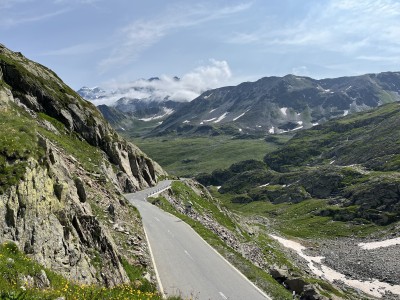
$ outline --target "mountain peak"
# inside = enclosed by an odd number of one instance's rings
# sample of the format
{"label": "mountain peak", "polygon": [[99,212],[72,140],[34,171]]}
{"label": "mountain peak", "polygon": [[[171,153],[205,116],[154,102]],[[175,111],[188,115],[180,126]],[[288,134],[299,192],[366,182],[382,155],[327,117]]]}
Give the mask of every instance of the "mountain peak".
{"label": "mountain peak", "polygon": [[368,74],[357,76],[318,80],[308,77],[289,74],[283,77],[274,76],[261,78],[255,82],[247,82],[231,87],[224,87],[207,91],[167,118],[153,133],[158,134],[182,130],[190,125],[193,132],[199,126],[210,125],[218,128],[224,124],[230,124],[240,132],[256,132],[262,134],[279,133],[308,128],[325,122],[329,119],[376,107],[384,103],[400,101],[400,72],[386,72],[377,74]]}

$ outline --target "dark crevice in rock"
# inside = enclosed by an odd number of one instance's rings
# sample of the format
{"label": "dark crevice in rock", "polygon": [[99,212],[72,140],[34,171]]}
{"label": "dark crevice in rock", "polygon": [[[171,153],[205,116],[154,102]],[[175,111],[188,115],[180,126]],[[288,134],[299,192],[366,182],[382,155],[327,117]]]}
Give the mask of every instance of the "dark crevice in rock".
{"label": "dark crevice in rock", "polygon": [[15,228],[16,224],[15,216],[14,214],[14,210],[10,208],[8,204],[6,206],[6,213],[5,217],[6,225],[9,227]]}
{"label": "dark crevice in rock", "polygon": [[82,230],[81,225],[77,217],[75,215],[72,220],[72,224],[76,231],[80,239],[83,244],[87,245],[88,243],[86,239]]}

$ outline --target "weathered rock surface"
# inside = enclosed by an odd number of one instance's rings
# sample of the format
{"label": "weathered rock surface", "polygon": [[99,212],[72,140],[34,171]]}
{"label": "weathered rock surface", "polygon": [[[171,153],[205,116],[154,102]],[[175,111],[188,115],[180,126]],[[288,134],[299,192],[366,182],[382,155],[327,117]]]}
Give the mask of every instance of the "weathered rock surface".
{"label": "weathered rock surface", "polygon": [[[53,270],[69,279],[83,283],[111,286],[130,282],[122,263],[124,261],[143,269],[143,275],[152,273],[148,250],[145,240],[141,221],[137,211],[123,198],[121,193],[135,191],[155,184],[159,176],[166,174],[159,165],[151,160],[135,146],[123,140],[101,116],[94,106],[82,99],[59,79],[52,71],[0,45],[0,112],[11,114],[16,118],[23,115],[38,126],[33,130],[35,137],[31,144],[37,143],[38,154],[28,148],[21,157],[5,148],[0,151],[0,173],[17,165],[23,168],[14,184],[0,187],[0,243],[7,240],[15,242],[19,248],[42,265]],[[88,162],[73,156],[70,147],[75,147],[75,140],[86,144],[88,149],[99,154],[95,164],[91,162],[90,154],[83,155]],[[41,288],[48,286],[47,274],[41,273],[33,278],[26,278],[33,286]],[[115,219],[124,229],[123,234],[113,229]],[[52,135],[59,137],[52,140]],[[91,164],[92,168],[86,167]]]}
{"label": "weathered rock surface", "polygon": [[69,131],[77,133],[90,144],[103,150],[111,163],[115,164],[122,172],[126,174],[128,183],[120,186],[126,192],[133,192],[155,184],[159,176],[166,174],[160,166],[149,158],[135,146],[122,139],[104,119],[94,105],[84,100],[61,81],[56,74],[50,70],[19,55],[9,50],[0,44],[0,58],[1,80],[13,89],[1,93],[12,93],[5,98],[10,99],[11,95],[28,108],[37,113],[44,113],[62,122]]}

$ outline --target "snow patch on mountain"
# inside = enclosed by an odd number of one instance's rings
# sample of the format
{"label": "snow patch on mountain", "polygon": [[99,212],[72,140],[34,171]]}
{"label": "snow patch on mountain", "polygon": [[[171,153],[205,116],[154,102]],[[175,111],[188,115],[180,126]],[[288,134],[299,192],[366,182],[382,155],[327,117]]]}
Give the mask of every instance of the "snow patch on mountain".
{"label": "snow patch on mountain", "polygon": [[229,112],[225,112],[224,114],[220,116],[217,120],[214,121],[214,123],[218,123],[224,119],[225,119],[228,113]]}
{"label": "snow patch on mountain", "polygon": [[369,250],[387,247],[400,244],[400,237],[397,238],[389,239],[381,241],[374,242],[360,243],[359,242],[358,246],[365,250]]}
{"label": "snow patch on mountain", "polygon": [[164,118],[165,117],[172,114],[174,111],[174,110],[169,108],[163,107],[163,112],[165,112],[161,115],[157,115],[147,118],[143,118],[139,119],[139,120],[147,122],[150,121]]}
{"label": "snow patch on mountain", "polygon": [[276,240],[285,247],[293,250],[301,257],[306,260],[309,268],[314,274],[333,283],[336,281],[341,282],[347,285],[360,290],[367,294],[380,298],[388,291],[396,295],[400,295],[400,285],[393,285],[374,279],[364,281],[352,279],[345,275],[323,264],[323,259],[326,257],[320,256],[310,256],[305,253],[306,247],[297,242],[290,240],[271,234],[269,236]]}
{"label": "snow patch on mountain", "polygon": [[202,121],[204,122],[211,122],[217,119],[218,118],[210,118],[212,119],[204,120]]}
{"label": "snow patch on mountain", "polygon": [[249,110],[250,109],[247,110],[238,116],[233,119],[233,121],[235,121],[244,116]]}
{"label": "snow patch on mountain", "polygon": [[208,99],[209,97],[213,95],[213,93],[209,93],[211,94],[204,96],[204,99]]}
{"label": "snow patch on mountain", "polygon": [[271,127],[268,132],[268,133],[273,134],[275,133],[275,128],[273,127]]}
{"label": "snow patch on mountain", "polygon": [[284,108],[280,108],[280,112],[281,111],[283,115],[287,116],[287,109],[289,108],[285,107],[282,107]]}
{"label": "snow patch on mountain", "polygon": [[290,131],[296,131],[301,129],[305,126],[299,126],[295,128]]}

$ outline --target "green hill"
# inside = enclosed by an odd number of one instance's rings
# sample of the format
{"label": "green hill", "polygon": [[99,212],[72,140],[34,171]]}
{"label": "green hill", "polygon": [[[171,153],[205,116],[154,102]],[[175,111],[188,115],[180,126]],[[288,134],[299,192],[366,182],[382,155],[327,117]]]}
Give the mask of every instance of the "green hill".
{"label": "green hill", "polygon": [[368,112],[356,114],[329,122],[298,133],[289,141],[279,149],[267,154],[264,158],[265,167],[260,168],[245,162],[241,162],[241,170],[232,171],[233,166],[228,169],[216,171],[198,176],[199,181],[208,185],[221,185],[220,192],[231,195],[231,202],[239,204],[257,202],[271,203],[272,207],[287,203],[303,206],[307,203],[319,203],[309,214],[310,218],[317,216],[356,225],[388,225],[400,220],[400,148],[399,144],[400,116],[400,104],[391,103]]}

